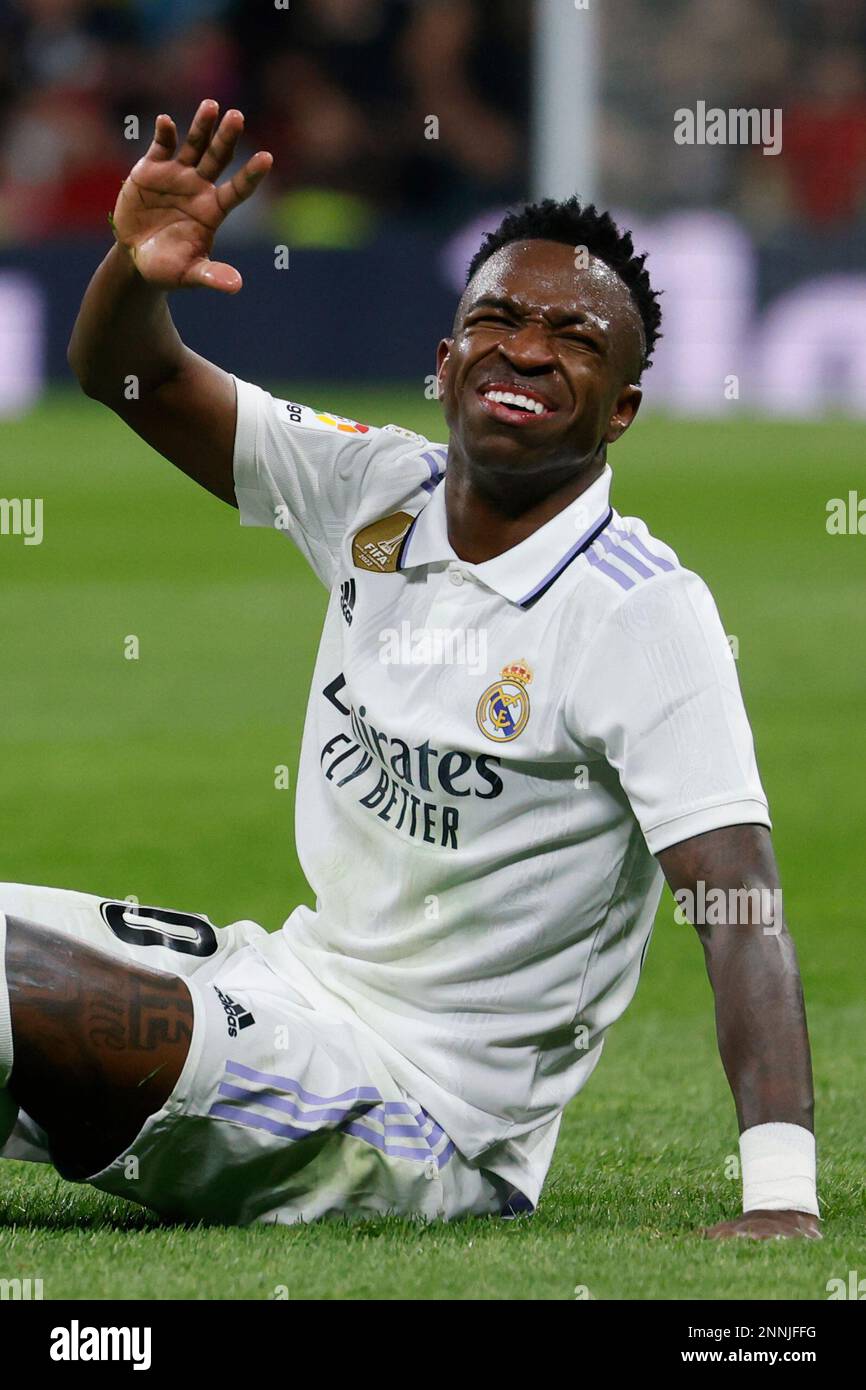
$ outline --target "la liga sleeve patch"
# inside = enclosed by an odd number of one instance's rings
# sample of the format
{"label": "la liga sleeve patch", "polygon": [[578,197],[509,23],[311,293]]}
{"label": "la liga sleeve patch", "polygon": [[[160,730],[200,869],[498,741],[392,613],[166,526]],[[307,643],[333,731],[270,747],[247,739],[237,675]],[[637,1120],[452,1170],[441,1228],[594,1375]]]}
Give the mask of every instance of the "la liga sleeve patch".
{"label": "la liga sleeve patch", "polygon": [[317,411],[310,407],[292,402],[284,402],[283,423],[298,427],[312,430],[334,432],[350,435],[365,435],[371,432],[371,426],[348,418],[322,411]]}

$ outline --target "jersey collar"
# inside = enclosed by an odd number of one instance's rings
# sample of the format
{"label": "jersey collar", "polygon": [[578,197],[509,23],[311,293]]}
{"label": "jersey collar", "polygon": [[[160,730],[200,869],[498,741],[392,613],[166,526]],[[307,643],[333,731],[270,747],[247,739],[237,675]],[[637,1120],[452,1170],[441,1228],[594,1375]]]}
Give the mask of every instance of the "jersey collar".
{"label": "jersey collar", "polygon": [[608,464],[586,491],[524,541],[490,560],[477,564],[460,561],[448,541],[444,486],[437,486],[429,502],[417,516],[405,539],[398,567],[402,570],[435,563],[453,562],[510,601],[527,608],[537,601],[576,558],[587,549],[613,519],[609,499],[612,473]]}

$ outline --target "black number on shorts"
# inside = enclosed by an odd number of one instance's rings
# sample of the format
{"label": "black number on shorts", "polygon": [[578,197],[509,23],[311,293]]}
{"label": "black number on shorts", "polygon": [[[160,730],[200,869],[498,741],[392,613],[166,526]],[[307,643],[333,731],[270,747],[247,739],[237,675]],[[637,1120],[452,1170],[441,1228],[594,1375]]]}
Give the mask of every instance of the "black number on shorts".
{"label": "black number on shorts", "polygon": [[205,916],[152,907],[136,906],[128,902],[106,901],[101,904],[100,911],[107,925],[118,938],[128,944],[139,946],[161,946],[180,953],[201,957],[211,956],[217,951],[218,945],[215,929]]}

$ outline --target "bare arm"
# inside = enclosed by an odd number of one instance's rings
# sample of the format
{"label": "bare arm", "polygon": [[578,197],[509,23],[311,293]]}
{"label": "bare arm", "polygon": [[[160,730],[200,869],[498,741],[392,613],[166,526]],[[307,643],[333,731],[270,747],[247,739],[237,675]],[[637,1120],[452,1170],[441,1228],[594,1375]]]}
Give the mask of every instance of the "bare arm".
{"label": "bare arm", "polygon": [[[674,895],[686,891],[680,902],[715,901],[717,910],[705,915],[722,918],[713,924],[695,921],[715,999],[716,1027],[721,1058],[734,1098],[740,1130],[775,1121],[813,1128],[813,1099],[811,1061],[801,982],[795,949],[781,913],[779,876],[768,830],[760,825],[740,825],[698,835],[658,854],[659,861]],[[709,1234],[785,1235],[818,1233],[818,1220],[805,1212],[752,1213],[714,1228]],[[709,894],[720,889],[724,897]]]}
{"label": "bare arm", "polygon": [[230,375],[184,346],[169,314],[166,293],[143,280],[127,251],[116,244],[97,270],[86,292],[70,343],[69,360],[85,393],[110,407],[148,443],[196,481],[226,502],[236,505],[232,479],[232,461],[235,424],[235,388]]}
{"label": "bare arm", "polygon": [[236,506],[232,475],[236,406],[234,385],[230,375],[183,345],[168,310],[167,291],[198,286],[232,294],[241,288],[241,277],[233,267],[209,259],[216,231],[230,211],[253,193],[271,165],[271,155],[259,151],[226,184],[215,183],[232,159],[244,123],[241,113],[229,110],[218,124],[218,104],[207,100],[200,105],[186,140],[178,151],[175,125],[167,115],[157,119],[153,144],[124,183],[112,218],[117,242],[94,275],[83,300],[69,346],[69,363],[87,394],[109,406],[160,453],[222,500]]}

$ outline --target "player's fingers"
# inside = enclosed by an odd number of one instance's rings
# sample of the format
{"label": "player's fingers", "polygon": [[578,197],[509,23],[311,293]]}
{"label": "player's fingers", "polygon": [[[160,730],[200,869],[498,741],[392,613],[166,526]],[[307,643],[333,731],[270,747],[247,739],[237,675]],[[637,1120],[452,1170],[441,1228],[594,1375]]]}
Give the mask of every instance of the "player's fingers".
{"label": "player's fingers", "polygon": [[192,265],[186,273],[181,283],[185,287],[203,287],[229,294],[237,293],[242,287],[242,277],[235,268],[225,263],[216,262],[203,258]]}
{"label": "player's fingers", "polygon": [[175,124],[171,117],[165,114],[159,114],[156,119],[152,143],[148,149],[146,157],[152,160],[165,161],[171,159],[175,152],[177,141],[177,134]]}
{"label": "player's fingers", "polygon": [[215,100],[207,99],[200,103],[189,129],[186,139],[177,156],[179,163],[195,166],[207,147],[219,115],[219,106]]}
{"label": "player's fingers", "polygon": [[264,151],[259,151],[250,158],[242,168],[233,175],[231,179],[217,188],[218,203],[225,216],[252,195],[273,165],[273,155]]}
{"label": "player's fingers", "polygon": [[234,108],[224,114],[197,166],[197,171],[203,178],[214,182],[223,172],[233,159],[238,139],[244,127],[244,119],[242,113]]}

